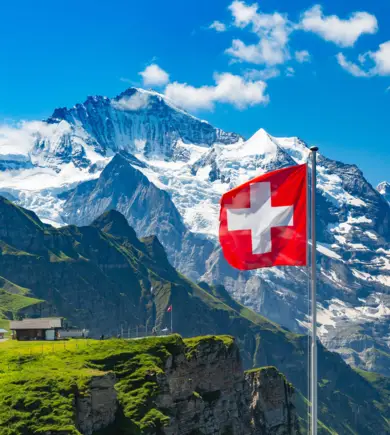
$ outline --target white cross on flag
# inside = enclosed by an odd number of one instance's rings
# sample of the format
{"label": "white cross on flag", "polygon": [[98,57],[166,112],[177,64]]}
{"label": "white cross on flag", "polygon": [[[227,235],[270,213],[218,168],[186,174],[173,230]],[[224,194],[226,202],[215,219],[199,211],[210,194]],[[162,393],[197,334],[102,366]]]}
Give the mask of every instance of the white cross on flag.
{"label": "white cross on flag", "polygon": [[267,173],[249,181],[224,194],[221,200],[220,223],[220,241],[225,258],[232,266],[242,270],[246,270],[281,265],[306,266],[307,234],[307,165],[299,165]]}

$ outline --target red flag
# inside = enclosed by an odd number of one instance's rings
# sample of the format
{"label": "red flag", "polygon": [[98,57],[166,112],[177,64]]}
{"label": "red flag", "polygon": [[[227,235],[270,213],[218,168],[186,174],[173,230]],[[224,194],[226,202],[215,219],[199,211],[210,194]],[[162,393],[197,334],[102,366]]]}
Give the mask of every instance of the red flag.
{"label": "red flag", "polygon": [[167,308],[167,312],[171,312],[172,310],[172,305],[171,305]]}
{"label": "red flag", "polygon": [[307,250],[307,165],[303,164],[274,171],[257,177],[224,194],[221,199],[219,238],[224,255],[229,264],[238,269],[245,270],[282,265],[297,266],[305,266],[307,262],[306,254]]}

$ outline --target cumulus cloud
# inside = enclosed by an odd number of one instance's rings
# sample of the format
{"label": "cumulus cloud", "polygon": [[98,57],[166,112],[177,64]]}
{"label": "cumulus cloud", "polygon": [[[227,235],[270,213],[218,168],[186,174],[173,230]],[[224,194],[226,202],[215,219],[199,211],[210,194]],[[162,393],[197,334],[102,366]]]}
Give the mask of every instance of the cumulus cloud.
{"label": "cumulus cloud", "polygon": [[213,29],[217,31],[218,32],[222,32],[226,31],[226,25],[223,23],[219,21],[215,21],[208,27],[211,29]]}
{"label": "cumulus cloud", "polygon": [[324,39],[343,47],[348,47],[353,46],[359,37],[364,34],[372,34],[376,33],[378,29],[378,25],[376,17],[366,12],[353,12],[348,19],[342,19],[335,15],[325,16],[320,5],[316,5],[304,12],[301,18],[300,26],[303,30],[315,33]]}
{"label": "cumulus cloud", "polygon": [[234,1],[229,7],[230,12],[231,11],[234,21],[235,26],[243,28],[253,21],[257,15],[257,11],[258,7],[256,3],[250,6],[246,5],[243,1]]}
{"label": "cumulus cloud", "polygon": [[[321,5],[317,4],[302,13],[298,23],[291,21],[286,13],[275,12],[271,13],[263,13],[257,3],[249,4],[242,0],[234,0],[228,8],[233,16],[232,26],[248,32],[252,38],[256,36],[257,40],[250,43],[241,37],[237,37],[232,40],[231,45],[224,52],[232,57],[232,62],[241,62],[264,65],[266,69],[285,64],[293,58],[300,63],[310,62],[311,56],[307,50],[296,51],[292,53],[290,47],[290,37],[292,33],[301,30],[314,33],[326,40],[334,43],[342,47],[352,47],[361,35],[368,34],[375,34],[378,29],[378,23],[376,17],[368,12],[360,11],[352,12],[347,18],[342,18],[336,15],[325,15]],[[382,52],[368,54],[378,65],[378,74],[383,74],[379,65],[384,65],[382,71],[386,71],[387,54],[384,54],[385,59],[381,59]],[[364,75],[352,65],[348,64],[346,59],[340,58],[339,62],[354,73]]]}
{"label": "cumulus cloud", "polygon": [[295,59],[300,63],[310,62],[311,57],[309,52],[307,50],[304,50],[300,51],[295,51]]}
{"label": "cumulus cloud", "polygon": [[271,66],[283,63],[291,57],[287,46],[292,27],[286,15],[277,13],[267,14],[259,12],[256,4],[249,6],[241,1],[234,1],[229,8],[233,16],[233,23],[236,27],[243,28],[249,26],[252,33],[256,34],[259,39],[258,43],[249,45],[245,44],[241,39],[233,39],[231,47],[226,50],[226,53],[230,55],[237,61],[259,64],[263,64]]}
{"label": "cumulus cloud", "polygon": [[375,74],[385,76],[390,74],[390,40],[381,44],[376,52],[369,52],[364,55],[365,57],[369,57],[375,64],[374,70]]}
{"label": "cumulus cloud", "polygon": [[149,102],[149,95],[145,93],[137,92],[132,95],[133,96],[123,98],[117,101],[112,99],[112,106],[117,109],[127,111],[136,111],[141,109],[146,108]]}
{"label": "cumulus cloud", "polygon": [[347,60],[345,56],[340,52],[337,56],[337,60],[341,67],[351,74],[357,77],[387,76],[390,75],[390,40],[379,45],[378,51],[369,51],[363,54],[358,57],[358,64]]}
{"label": "cumulus cloud", "polygon": [[210,86],[194,87],[185,83],[179,83],[175,82],[168,85],[165,91],[165,95],[171,99],[181,107],[191,110],[196,110],[201,109],[212,110],[217,102],[232,104],[234,106],[240,109],[259,104],[264,104],[268,103],[269,99],[265,92],[267,84],[261,80],[253,81],[230,73],[214,74],[215,86]]}
{"label": "cumulus cloud", "polygon": [[258,44],[247,45],[240,40],[237,39],[232,41],[232,46],[225,52],[239,61],[251,63],[255,64],[276,65],[284,63],[289,57],[288,51],[278,42],[265,39],[261,39]]}
{"label": "cumulus cloud", "polygon": [[210,110],[214,108],[214,88],[208,86],[196,87],[183,83],[173,82],[166,87],[165,91],[165,95],[169,98],[176,104],[181,107],[191,110],[203,109]]}
{"label": "cumulus cloud", "polygon": [[147,66],[145,70],[139,73],[142,76],[144,85],[149,86],[161,86],[167,84],[169,81],[169,74],[161,68],[156,64],[152,64]]}

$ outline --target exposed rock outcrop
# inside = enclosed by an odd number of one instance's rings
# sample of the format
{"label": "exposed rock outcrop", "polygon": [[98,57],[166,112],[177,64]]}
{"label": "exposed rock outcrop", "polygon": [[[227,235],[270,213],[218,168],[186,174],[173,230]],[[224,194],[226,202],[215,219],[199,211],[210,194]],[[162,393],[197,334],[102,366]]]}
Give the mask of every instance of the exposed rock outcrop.
{"label": "exposed rock outcrop", "polygon": [[248,396],[250,401],[251,431],[252,435],[261,435],[265,434],[280,435],[285,435],[293,433],[298,434],[299,430],[294,404],[294,390],[291,384],[287,382],[284,376],[273,367],[269,367],[250,371],[245,374],[246,387],[249,389]]}
{"label": "exposed rock outcrop", "polygon": [[112,372],[101,376],[93,376],[89,382],[89,394],[83,397],[76,397],[76,412],[77,424],[81,432],[85,435],[91,435],[96,431],[108,426],[115,420],[115,416],[117,409],[117,395],[115,389],[116,376]]}
{"label": "exposed rock outcrop", "polygon": [[[230,338],[222,339],[213,336],[188,340],[189,345],[180,352],[174,352],[166,359],[163,371],[156,375],[159,391],[154,400],[156,408],[169,417],[165,426],[151,429],[141,433],[157,435],[212,435],[262,435],[269,434],[282,435],[299,434],[298,419],[294,405],[294,390],[282,374],[272,366],[243,373],[238,347]],[[113,418],[115,396],[112,393],[112,378],[108,379],[101,378],[92,382],[91,397],[82,400],[78,405],[79,430],[86,435],[91,435],[94,429],[105,427]]]}

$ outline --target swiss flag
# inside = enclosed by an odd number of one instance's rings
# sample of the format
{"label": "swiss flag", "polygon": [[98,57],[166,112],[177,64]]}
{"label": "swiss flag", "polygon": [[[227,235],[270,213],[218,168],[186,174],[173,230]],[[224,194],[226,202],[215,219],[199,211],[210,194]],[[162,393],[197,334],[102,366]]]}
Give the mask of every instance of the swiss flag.
{"label": "swiss flag", "polygon": [[172,310],[172,305],[171,305],[167,308],[167,312],[171,312]]}
{"label": "swiss flag", "polygon": [[224,194],[221,199],[219,238],[224,255],[229,264],[238,269],[245,270],[284,265],[293,266],[306,266],[307,259],[307,165],[305,164],[273,171],[257,177]]}

